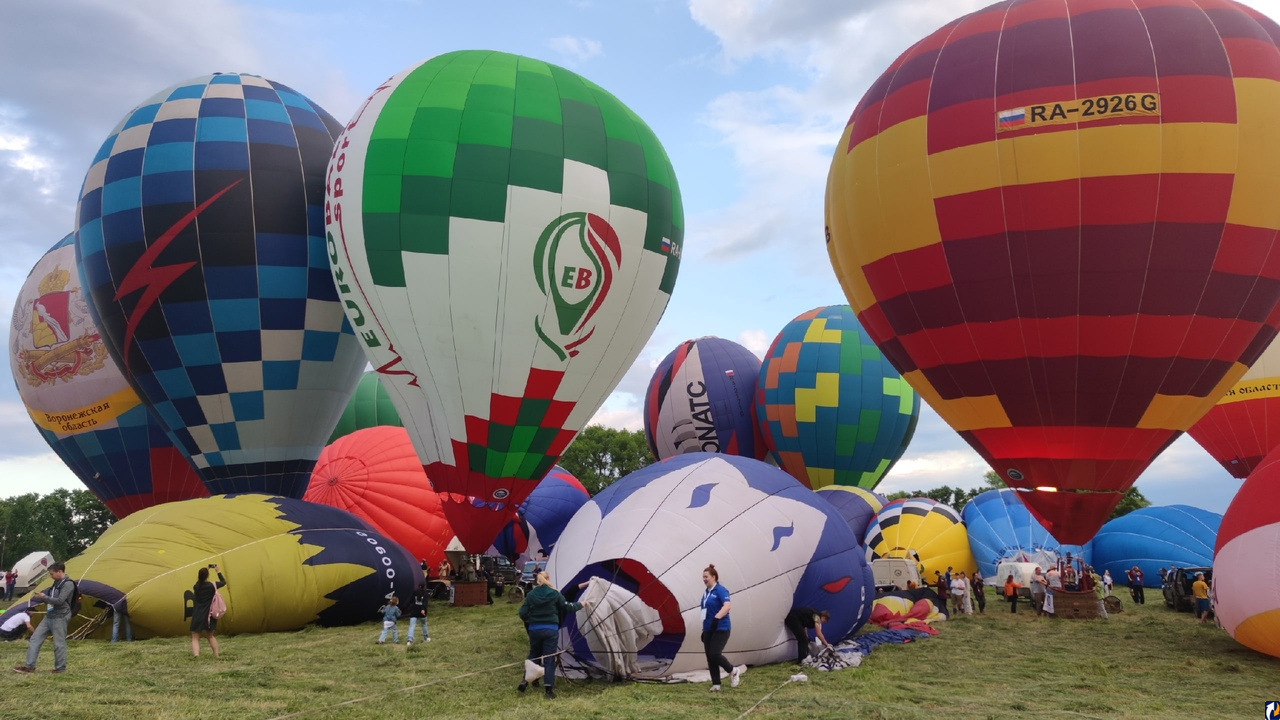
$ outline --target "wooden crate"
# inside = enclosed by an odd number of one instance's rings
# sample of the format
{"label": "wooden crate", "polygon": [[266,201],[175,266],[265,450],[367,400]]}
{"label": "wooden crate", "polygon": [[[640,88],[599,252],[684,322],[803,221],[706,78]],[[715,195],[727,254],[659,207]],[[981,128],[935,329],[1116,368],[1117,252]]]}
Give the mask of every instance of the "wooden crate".
{"label": "wooden crate", "polygon": [[487,604],[489,599],[487,591],[488,586],[486,581],[478,582],[454,582],[454,600],[453,605],[457,607],[467,607]]}
{"label": "wooden crate", "polygon": [[1072,592],[1057,589],[1053,590],[1054,617],[1066,619],[1096,619],[1101,617],[1099,610],[1099,598],[1093,591],[1081,592]]}

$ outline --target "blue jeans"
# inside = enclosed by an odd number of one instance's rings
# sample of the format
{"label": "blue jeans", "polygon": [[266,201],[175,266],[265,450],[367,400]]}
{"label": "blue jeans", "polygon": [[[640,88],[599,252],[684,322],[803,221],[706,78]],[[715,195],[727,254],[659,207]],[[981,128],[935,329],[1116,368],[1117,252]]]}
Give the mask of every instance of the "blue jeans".
{"label": "blue jeans", "polygon": [[410,617],[409,622],[408,639],[411,643],[414,639],[416,624],[421,621],[422,630],[420,635],[424,638],[429,638],[429,632],[427,622],[427,618]]}
{"label": "blue jeans", "polygon": [[43,641],[51,634],[53,638],[54,652],[54,670],[65,670],[67,661],[67,650],[66,639],[69,617],[53,617],[47,616],[36,628],[29,642],[26,659],[26,666],[34,670],[36,665]]}
{"label": "blue jeans", "polygon": [[399,643],[398,623],[394,623],[388,627],[384,625],[381,633],[378,639],[379,644],[380,643],[384,642],[389,631],[393,631],[393,643]]}
{"label": "blue jeans", "polygon": [[556,656],[559,633],[557,629],[530,629],[528,633],[529,645],[529,652],[528,659],[535,662],[541,661],[543,665],[545,674],[543,680],[544,687],[549,690],[554,687],[555,670],[557,657]]}
{"label": "blue jeans", "polygon": [[5,590],[5,599],[10,601],[13,600],[16,584],[7,584]]}
{"label": "blue jeans", "polygon": [[122,623],[125,629],[125,638],[127,642],[132,642],[131,622],[128,615],[118,611],[113,613],[111,643],[118,642],[119,630]]}

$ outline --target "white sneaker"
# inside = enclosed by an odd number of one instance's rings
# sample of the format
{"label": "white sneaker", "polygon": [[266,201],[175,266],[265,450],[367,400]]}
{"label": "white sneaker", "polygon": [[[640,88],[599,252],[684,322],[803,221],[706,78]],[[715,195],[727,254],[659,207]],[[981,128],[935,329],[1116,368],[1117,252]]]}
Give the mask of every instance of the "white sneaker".
{"label": "white sneaker", "polygon": [[425,642],[431,642],[431,638],[428,636],[422,641]]}
{"label": "white sneaker", "polygon": [[730,683],[731,688],[735,688],[739,686],[741,674],[741,669],[736,668],[731,672]]}
{"label": "white sneaker", "polygon": [[406,643],[407,646],[411,646],[413,643],[412,639],[408,639]]}
{"label": "white sneaker", "polygon": [[721,692],[721,686],[717,684],[718,685],[712,685],[710,688],[710,692]]}

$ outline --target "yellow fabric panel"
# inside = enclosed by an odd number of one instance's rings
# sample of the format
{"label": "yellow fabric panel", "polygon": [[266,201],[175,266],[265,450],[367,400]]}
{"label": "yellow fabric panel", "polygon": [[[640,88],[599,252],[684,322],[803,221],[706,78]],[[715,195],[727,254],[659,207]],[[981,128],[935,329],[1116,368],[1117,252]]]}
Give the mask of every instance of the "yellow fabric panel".
{"label": "yellow fabric panel", "polygon": [[863,265],[879,258],[940,242],[941,238],[934,211],[929,162],[926,152],[926,117],[922,116],[895,125],[854,148],[841,169],[849,178],[844,202],[851,217],[851,248],[858,256],[857,261]]}
{"label": "yellow fabric panel", "polygon": [[817,318],[807,327],[803,340],[804,343],[820,342],[833,343],[838,345],[841,341],[841,331],[837,329],[826,330],[826,318]]}
{"label": "yellow fabric panel", "polygon": [[1230,174],[1236,170],[1237,125],[1217,123],[1176,123],[1162,125],[1148,124],[1122,125],[1047,132],[947,150],[930,156],[934,196],[939,198],[984,190],[1003,185],[1021,185],[1060,181],[1083,177],[1098,177],[1165,173],[1195,173]]}
{"label": "yellow fabric panel", "polygon": [[1236,362],[1215,387],[1206,397],[1155,395],[1136,427],[1143,429],[1166,429],[1186,431],[1200,419],[1240,378],[1247,371],[1247,367]]}
{"label": "yellow fabric panel", "polygon": [[1280,163],[1280,83],[1271,80],[1255,78],[1235,78],[1238,129],[1240,149],[1231,202],[1228,212],[1228,222],[1243,226],[1274,229],[1280,229],[1280,203],[1276,199],[1280,194],[1280,188],[1276,181],[1276,168]]}
{"label": "yellow fabric panel", "polygon": [[912,557],[908,551],[915,551],[924,567],[923,582],[932,583],[934,571],[945,572],[949,566],[954,572],[962,570],[970,574],[978,568],[969,545],[967,530],[963,525],[953,523],[945,516],[934,511],[925,516],[902,514],[898,523],[888,528],[881,528],[882,541],[872,549],[875,554],[882,557]]}
{"label": "yellow fabric panel", "polygon": [[[853,125],[848,125],[843,131],[832,160],[827,180],[825,208],[826,240],[828,255],[846,297],[855,311],[861,311],[873,305],[876,300],[871,292],[858,260],[857,248],[853,244],[854,237],[877,237],[882,235],[878,193],[873,183],[864,177],[859,184],[853,174],[854,165],[852,155],[846,152]],[[864,195],[854,197],[855,188]]]}
{"label": "yellow fabric panel", "polygon": [[1276,657],[1280,657],[1280,608],[1260,613],[1249,618],[1238,625],[1235,632],[1235,639],[1242,644],[1255,650]]}
{"label": "yellow fabric panel", "polygon": [[968,430],[1001,427],[1008,427],[1012,425],[997,396],[987,396],[958,398],[953,400],[943,400],[932,387],[920,370],[907,372],[903,377],[930,407],[942,417],[945,422],[958,432]]}
{"label": "yellow fabric panel", "polygon": [[832,468],[820,468],[808,467],[807,471],[810,489],[815,490],[833,485],[835,481],[835,470]]}
{"label": "yellow fabric panel", "polygon": [[816,373],[815,388],[796,388],[795,394],[796,422],[816,422],[816,407],[837,407],[839,403],[839,373]]}
{"label": "yellow fabric panel", "polygon": [[1280,397],[1280,376],[1240,381],[1218,401],[1217,405],[1222,405],[1246,401]]}
{"label": "yellow fabric panel", "polygon": [[[63,435],[72,434],[97,429],[114,420],[120,415],[136,406],[141,402],[135,391],[130,387],[126,387],[104,399],[82,408],[53,413],[48,413],[27,408],[29,414],[35,424],[47,430]],[[68,424],[76,426],[91,419],[95,424],[76,429],[63,427]],[[81,413],[85,413],[84,417],[76,417]]]}

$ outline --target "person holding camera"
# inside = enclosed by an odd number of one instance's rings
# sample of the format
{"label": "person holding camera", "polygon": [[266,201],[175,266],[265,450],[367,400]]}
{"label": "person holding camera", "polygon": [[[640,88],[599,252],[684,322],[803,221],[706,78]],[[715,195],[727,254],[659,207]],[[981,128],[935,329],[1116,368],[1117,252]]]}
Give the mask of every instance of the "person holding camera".
{"label": "person holding camera", "polygon": [[[197,581],[193,588],[193,606],[190,626],[192,655],[197,658],[200,653],[200,641],[201,635],[207,639],[215,658],[219,658],[219,647],[215,636],[217,623],[217,618],[212,617],[212,604],[218,588],[224,587],[227,583],[217,564],[213,563],[199,569]],[[209,582],[210,569],[217,573],[217,583]]]}

